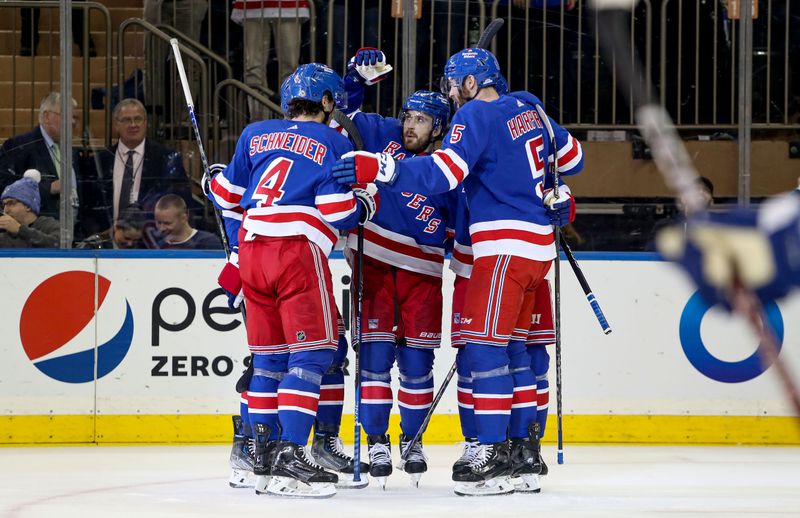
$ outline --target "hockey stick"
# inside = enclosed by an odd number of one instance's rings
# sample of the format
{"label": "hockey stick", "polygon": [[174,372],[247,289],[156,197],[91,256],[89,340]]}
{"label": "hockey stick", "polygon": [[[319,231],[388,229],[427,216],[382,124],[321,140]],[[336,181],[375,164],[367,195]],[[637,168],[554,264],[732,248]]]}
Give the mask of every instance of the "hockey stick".
{"label": "hockey stick", "polygon": [[[642,66],[638,56],[634,53],[632,66],[623,66],[619,60],[609,60],[614,63],[613,70],[621,78],[618,82],[635,115],[640,131],[649,145],[657,167],[669,188],[681,199],[689,215],[700,215],[706,210],[701,190],[697,183],[698,174],[666,110],[651,99],[644,87],[649,81],[642,72]],[[772,364],[797,415],[800,416],[800,392],[793,376],[779,356],[780,350],[773,330],[756,295],[744,289],[735,279],[727,294],[730,305],[746,319],[759,339],[758,353],[765,365]],[[594,0],[593,8],[597,17],[597,26],[605,29],[598,34],[602,48],[608,56],[623,55],[631,50],[628,41],[630,34],[628,27],[628,17],[638,0]]]}
{"label": "hockey stick", "polygon": [[488,49],[489,46],[494,37],[503,25],[505,20],[502,18],[494,18],[484,30],[480,36],[478,41],[475,47],[483,49]]}
{"label": "hockey stick", "polygon": [[576,277],[603,331],[606,335],[611,333],[612,330],[605,317],[603,312],[576,259],[575,258],[571,249],[563,234],[560,234],[560,242],[561,248],[569,262]]}

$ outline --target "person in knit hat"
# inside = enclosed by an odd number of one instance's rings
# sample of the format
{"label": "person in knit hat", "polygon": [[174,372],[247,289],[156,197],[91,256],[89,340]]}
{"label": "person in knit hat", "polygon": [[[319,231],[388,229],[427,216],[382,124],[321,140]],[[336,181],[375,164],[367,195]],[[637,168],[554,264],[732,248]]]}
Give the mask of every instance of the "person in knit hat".
{"label": "person in knit hat", "polygon": [[39,186],[40,174],[38,170],[28,169],[22,178],[7,186],[0,196],[4,214],[0,216],[0,248],[51,248],[58,247],[60,242],[60,226],[58,220],[45,216],[39,216],[41,205]]}

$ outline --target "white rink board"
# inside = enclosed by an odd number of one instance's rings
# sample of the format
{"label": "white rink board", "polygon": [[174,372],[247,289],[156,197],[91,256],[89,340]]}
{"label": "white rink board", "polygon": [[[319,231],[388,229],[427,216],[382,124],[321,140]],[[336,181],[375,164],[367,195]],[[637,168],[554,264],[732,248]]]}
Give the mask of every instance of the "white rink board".
{"label": "white rink board", "polygon": [[[227,309],[222,294],[205,301],[214,290],[221,259],[100,257],[96,258],[0,257],[0,278],[5,289],[0,304],[0,324],[5,331],[0,347],[0,415],[79,415],[158,414],[229,414],[238,411],[233,387],[248,353],[242,324],[230,331],[212,330],[207,319],[216,325],[236,323],[241,317],[222,313],[208,315],[209,309]],[[653,260],[583,260],[582,266],[614,330],[610,336],[603,335],[566,261],[562,263],[563,380],[565,414],[791,416],[772,370],[751,380],[735,383],[718,382],[700,373],[687,359],[680,342],[679,325],[682,310],[693,293],[689,284],[672,265]],[[133,337],[125,358],[107,375],[94,381],[69,383],[52,379],[37,369],[25,353],[19,332],[22,309],[32,291],[53,274],[74,270],[93,272],[110,280],[110,288],[97,316],[66,346],[53,353],[84,351],[104,342],[121,327],[127,301],[132,311]],[[714,356],[730,363],[752,355],[757,343],[743,324],[712,308],[703,319],[700,334]],[[799,329],[800,297],[779,304],[786,332],[781,356],[795,372],[800,372]],[[445,307],[444,343],[436,358],[437,388],[455,358],[448,339],[450,311]],[[336,297],[341,307],[344,275],[349,271],[343,259],[330,260]],[[455,389],[448,390],[436,413],[456,413]],[[171,331],[154,325],[154,314],[170,325],[186,324],[184,329]],[[55,311],[41,326],[59,326],[63,316]],[[446,307],[451,297],[452,275],[445,277]],[[346,406],[352,402],[352,384],[347,382]],[[194,319],[186,319],[189,305],[194,305]],[[551,387],[555,384],[554,363],[550,375]],[[158,304],[158,297],[171,292]]]}

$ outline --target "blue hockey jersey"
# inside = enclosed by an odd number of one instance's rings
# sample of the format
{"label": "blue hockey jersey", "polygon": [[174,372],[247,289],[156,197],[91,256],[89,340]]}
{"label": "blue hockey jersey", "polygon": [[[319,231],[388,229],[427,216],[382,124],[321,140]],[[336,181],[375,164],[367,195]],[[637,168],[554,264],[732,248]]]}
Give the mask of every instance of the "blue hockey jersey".
{"label": "blue hockey jersey", "polygon": [[[553,232],[542,201],[542,194],[547,166],[553,152],[547,130],[535,107],[542,102],[528,92],[515,92],[490,102],[471,101],[457,111],[441,148],[429,157],[417,157],[396,162],[396,176],[393,183],[382,187],[396,192],[409,191],[440,193],[455,189],[463,181],[469,208],[469,228],[474,256],[513,255],[541,261],[552,260],[555,256]],[[559,173],[565,175],[578,173],[583,167],[583,155],[580,143],[554,121],[549,119],[555,134]]]}
{"label": "blue hockey jersey", "polygon": [[[364,225],[364,253],[368,256],[396,267],[441,278],[445,253],[446,229],[453,210],[450,195],[424,195],[413,192],[395,192],[380,190],[380,207],[375,216]],[[402,146],[402,124],[397,118],[385,118],[379,115],[356,112],[350,115],[362,137],[366,151],[390,153],[396,160],[416,156]],[[358,247],[355,233],[348,235],[347,247],[354,250]]]}
{"label": "blue hockey jersey", "polygon": [[337,184],[331,174],[331,167],[342,154],[352,150],[350,142],[335,131],[319,123],[276,119],[257,122],[246,127],[239,139],[233,159],[226,169],[212,179],[209,197],[222,211],[229,240],[232,247],[238,244],[238,227],[258,235],[278,237],[300,235],[317,244],[327,256],[338,239],[337,229],[349,229],[357,225],[360,211],[353,193],[349,188]]}

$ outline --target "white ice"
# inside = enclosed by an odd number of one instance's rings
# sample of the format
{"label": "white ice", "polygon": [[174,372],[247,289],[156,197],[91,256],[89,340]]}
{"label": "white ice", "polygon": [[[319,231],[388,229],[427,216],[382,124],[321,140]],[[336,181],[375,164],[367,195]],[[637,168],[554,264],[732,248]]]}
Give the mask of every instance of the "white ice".
{"label": "white ice", "polygon": [[12,518],[43,517],[54,518],[200,516],[251,518],[331,518],[335,517],[362,518],[443,516],[449,518],[478,516],[482,518],[544,516],[633,516],[662,515],[701,516],[781,515],[800,516],[800,448],[779,447],[567,446],[564,465],[556,465],[552,446],[544,447],[551,474],[544,478],[542,494],[468,498],[454,496],[450,479],[450,465],[460,452],[456,446],[427,446],[431,469],[423,476],[419,490],[409,487],[407,475],[395,470],[383,492],[375,483],[363,490],[342,490],[330,500],[296,500],[256,495],[250,490],[232,489],[227,486],[229,446],[128,446],[17,448],[0,448],[0,516]]}

